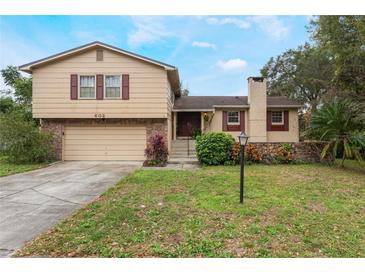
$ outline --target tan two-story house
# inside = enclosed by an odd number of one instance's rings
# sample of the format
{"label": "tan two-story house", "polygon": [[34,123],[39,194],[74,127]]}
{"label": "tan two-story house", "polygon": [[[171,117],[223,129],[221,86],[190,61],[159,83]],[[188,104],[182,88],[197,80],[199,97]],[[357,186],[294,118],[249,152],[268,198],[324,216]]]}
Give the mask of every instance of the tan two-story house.
{"label": "tan two-story house", "polygon": [[299,104],[284,97],[271,97],[266,94],[266,79],[259,77],[249,77],[248,82],[248,96],[181,96],[179,74],[176,67],[99,42],[94,42],[49,57],[20,66],[20,70],[31,73],[33,78],[33,90],[32,105],[33,117],[40,119],[42,128],[53,133],[58,158],[64,160],[145,160],[144,152],[150,136],[157,133],[165,135],[170,153],[174,140],[191,137],[195,132],[224,131],[236,137],[243,130],[250,136],[250,142],[299,142],[298,113]]}

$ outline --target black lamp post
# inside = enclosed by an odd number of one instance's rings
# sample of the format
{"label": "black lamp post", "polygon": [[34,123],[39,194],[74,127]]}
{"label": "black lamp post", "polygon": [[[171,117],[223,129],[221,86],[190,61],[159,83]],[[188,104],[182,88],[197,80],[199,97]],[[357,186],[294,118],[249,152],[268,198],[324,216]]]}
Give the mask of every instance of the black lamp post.
{"label": "black lamp post", "polygon": [[241,133],[238,137],[240,145],[240,201],[241,205],[243,203],[244,195],[244,157],[245,147],[247,143],[249,136],[247,135],[243,132],[241,132]]}

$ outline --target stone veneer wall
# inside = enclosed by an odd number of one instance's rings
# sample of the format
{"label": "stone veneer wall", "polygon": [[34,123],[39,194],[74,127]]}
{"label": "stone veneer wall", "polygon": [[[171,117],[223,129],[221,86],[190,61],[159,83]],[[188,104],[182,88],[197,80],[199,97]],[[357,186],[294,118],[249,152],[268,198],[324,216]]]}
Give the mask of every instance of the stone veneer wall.
{"label": "stone veneer wall", "polygon": [[149,137],[156,133],[159,133],[165,136],[166,140],[168,140],[167,136],[168,132],[167,125],[167,119],[159,119],[106,119],[105,120],[99,119],[41,119],[41,126],[42,130],[52,133],[54,138],[53,140],[57,159],[60,160],[62,159],[62,139],[65,126],[76,126],[80,125],[84,126],[99,125],[109,125],[132,126],[146,126],[146,146],[148,145]]}
{"label": "stone veneer wall", "polygon": [[[321,162],[320,155],[322,149],[325,143],[317,142],[297,142],[295,143],[285,143],[291,145],[293,149],[294,160],[298,160],[303,161],[309,163],[316,163]],[[274,159],[278,154],[280,149],[284,143],[277,143],[278,142],[272,143],[255,142],[251,143],[261,156],[262,156],[263,162],[270,162],[270,159]],[[322,161],[332,161],[328,158]]]}

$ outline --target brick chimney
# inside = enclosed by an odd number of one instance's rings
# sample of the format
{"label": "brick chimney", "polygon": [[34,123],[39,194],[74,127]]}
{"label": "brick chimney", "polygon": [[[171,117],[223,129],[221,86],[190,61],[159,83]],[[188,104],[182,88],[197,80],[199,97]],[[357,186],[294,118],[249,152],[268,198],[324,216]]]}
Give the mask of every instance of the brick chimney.
{"label": "brick chimney", "polygon": [[266,124],[267,112],[267,103],[266,78],[262,77],[248,77],[248,102],[249,106],[248,117],[248,132],[250,136],[249,142],[267,142],[267,128]]}

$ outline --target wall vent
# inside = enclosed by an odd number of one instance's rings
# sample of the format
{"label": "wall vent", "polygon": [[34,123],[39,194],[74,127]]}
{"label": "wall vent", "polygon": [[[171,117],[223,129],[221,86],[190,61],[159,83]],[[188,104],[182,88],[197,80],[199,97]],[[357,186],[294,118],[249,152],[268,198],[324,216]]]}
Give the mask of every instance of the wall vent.
{"label": "wall vent", "polygon": [[101,49],[97,49],[96,54],[96,61],[103,61],[103,50]]}

